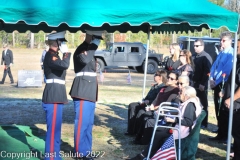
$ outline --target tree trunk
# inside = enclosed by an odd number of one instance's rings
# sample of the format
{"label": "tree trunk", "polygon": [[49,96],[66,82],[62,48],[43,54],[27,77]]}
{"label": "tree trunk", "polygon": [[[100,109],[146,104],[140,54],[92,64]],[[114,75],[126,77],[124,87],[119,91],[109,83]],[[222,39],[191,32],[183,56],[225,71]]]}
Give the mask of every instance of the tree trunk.
{"label": "tree trunk", "polygon": [[12,40],[13,46],[15,49],[15,31],[13,31],[12,34]]}
{"label": "tree trunk", "polygon": [[30,44],[30,48],[33,49],[34,47],[34,33],[31,32]]}

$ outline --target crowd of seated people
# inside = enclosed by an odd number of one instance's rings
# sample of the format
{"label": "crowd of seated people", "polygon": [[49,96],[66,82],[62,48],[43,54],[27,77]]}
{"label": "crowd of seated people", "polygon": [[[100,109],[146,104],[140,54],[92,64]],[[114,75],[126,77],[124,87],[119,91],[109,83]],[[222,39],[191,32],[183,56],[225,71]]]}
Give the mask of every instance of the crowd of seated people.
{"label": "crowd of seated people", "polygon": [[165,86],[167,79],[167,72],[163,70],[158,70],[154,75],[154,84],[150,84],[152,85],[146,97],[140,102],[134,102],[129,104],[128,109],[128,122],[127,133],[126,131],[125,135],[135,135],[137,131],[137,127],[135,127],[136,116],[140,109],[145,110],[145,108],[147,105],[151,105],[154,100],[159,92],[161,88]]}
{"label": "crowd of seated people", "polygon": [[[189,132],[194,126],[196,123],[197,118],[200,114],[202,110],[202,107],[198,98],[196,95],[196,91],[193,87],[189,86],[184,86],[181,90],[179,94],[179,97],[182,103],[178,106],[181,111],[182,115],[181,119],[176,118],[174,119],[167,117],[164,118],[165,121],[169,123],[176,123],[175,127],[178,127],[181,131],[181,137],[179,138],[184,138],[188,136]],[[170,137],[171,133],[170,133],[168,128],[157,128],[156,132],[154,136],[154,140],[152,146],[150,157],[152,157],[163,144],[168,137]],[[146,158],[149,150],[150,144],[146,146],[146,147],[142,152],[133,158],[130,159],[132,160],[142,160]],[[173,129],[173,133],[174,139],[178,139],[178,131]],[[178,126],[179,121],[181,121],[181,126]]]}
{"label": "crowd of seated people", "polygon": [[147,111],[144,109],[139,110],[139,111],[136,118],[136,123],[135,125],[138,130],[137,133],[134,143],[137,144],[148,144],[151,138],[152,130],[154,126],[153,125],[146,127],[146,123],[148,119],[154,119],[155,114],[154,113],[158,108],[159,105],[163,102],[170,102],[178,96],[179,90],[178,85],[177,87],[178,78],[178,74],[175,72],[170,72],[168,76],[168,78],[166,86],[162,87],[160,91],[155,99],[152,103]]}

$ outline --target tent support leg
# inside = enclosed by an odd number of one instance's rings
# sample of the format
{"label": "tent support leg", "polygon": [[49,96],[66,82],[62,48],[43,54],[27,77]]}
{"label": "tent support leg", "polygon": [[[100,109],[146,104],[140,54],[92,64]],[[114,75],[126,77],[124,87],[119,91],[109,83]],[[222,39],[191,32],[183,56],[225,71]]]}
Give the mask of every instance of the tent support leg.
{"label": "tent support leg", "polygon": [[231,106],[229,110],[230,110],[229,115],[229,124],[228,133],[227,150],[227,154],[226,159],[229,160],[230,158],[231,141],[232,137],[232,132],[231,134],[232,128],[233,111],[233,101],[235,100],[233,100],[235,88],[235,82],[236,72],[237,56],[237,45],[238,43],[237,32],[235,33],[234,46],[233,63],[232,73],[231,86],[230,106]]}
{"label": "tent support leg", "polygon": [[142,99],[146,98],[145,97],[145,93],[146,81],[147,67],[148,62],[149,48],[150,33],[150,27],[152,26],[149,26],[148,31],[148,37],[147,44],[146,55],[145,60],[145,64],[144,68],[145,66],[144,73],[144,77],[143,86],[142,95]]}

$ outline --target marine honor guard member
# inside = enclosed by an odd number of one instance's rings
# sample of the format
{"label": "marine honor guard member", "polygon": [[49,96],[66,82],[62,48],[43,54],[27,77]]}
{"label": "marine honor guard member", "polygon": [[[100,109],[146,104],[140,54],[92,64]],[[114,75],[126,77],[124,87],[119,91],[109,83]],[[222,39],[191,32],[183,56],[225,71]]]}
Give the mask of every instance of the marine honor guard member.
{"label": "marine honor guard member", "polygon": [[70,92],[71,97],[73,98],[74,104],[75,113],[74,136],[74,149],[76,153],[77,157],[84,159],[94,159],[91,157],[87,156],[92,150],[92,131],[94,120],[95,104],[97,100],[98,87],[96,73],[96,61],[94,57],[94,53],[97,49],[100,43],[100,39],[103,39],[102,36],[103,31],[86,31],[86,35],[85,40],[81,45],[79,45],[75,52],[73,57],[74,65],[74,70],[76,75],[73,82]]}
{"label": "marine honor guard member", "polygon": [[[57,33],[50,34],[47,36],[49,40],[46,40],[46,44],[49,45],[49,49],[47,52],[43,63],[44,67],[44,74],[46,77],[46,83],[43,94],[42,99],[42,106],[45,111],[46,115],[47,130],[45,144],[45,160],[58,160],[62,159],[60,155],[61,133],[62,116],[62,112],[64,104],[68,102],[66,92],[65,81],[66,71],[68,68],[70,63],[70,59],[71,53],[68,52],[68,48],[66,44],[65,31]],[[63,55],[59,55],[59,49]]]}

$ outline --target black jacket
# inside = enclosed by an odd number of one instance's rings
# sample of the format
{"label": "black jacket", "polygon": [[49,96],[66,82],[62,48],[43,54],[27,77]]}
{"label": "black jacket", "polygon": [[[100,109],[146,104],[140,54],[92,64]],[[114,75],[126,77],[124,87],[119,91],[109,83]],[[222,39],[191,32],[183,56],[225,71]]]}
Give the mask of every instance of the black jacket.
{"label": "black jacket", "polygon": [[154,84],[149,91],[147,95],[144,99],[145,100],[149,100],[149,104],[147,105],[151,105],[154,100],[158,94],[161,88],[165,86],[165,84],[163,83],[159,84],[158,86],[158,84]]}
{"label": "black jacket", "polygon": [[9,65],[11,62],[13,65],[13,54],[11,50],[7,49],[6,55],[5,56],[5,51],[2,52],[1,66],[2,64],[3,66],[3,61],[4,63],[4,65]]}
{"label": "black jacket", "polygon": [[181,64],[180,60],[178,60],[174,62],[172,59],[172,57],[168,58],[168,59],[166,63],[165,68],[167,71],[172,71],[173,69],[173,71],[177,69],[180,65]]}
{"label": "black jacket", "polygon": [[210,72],[211,67],[212,63],[212,59],[210,55],[204,51],[200,52],[202,53],[197,54],[194,58],[194,65],[195,65],[193,78],[191,79],[194,81],[195,85],[194,87],[199,87],[199,84],[204,85],[206,90],[208,87],[208,81],[209,77],[208,75]]}
{"label": "black jacket", "polygon": [[[67,68],[68,69],[70,62],[71,53],[64,53],[63,56],[62,61],[58,54],[59,53],[52,50],[50,48],[49,51],[46,53],[43,65],[44,65],[44,73],[46,77],[46,79],[56,79],[65,80],[66,72]],[[66,103],[68,102],[66,93],[66,89],[65,84],[53,83],[46,83],[43,94],[42,98],[42,102],[47,103]]]}
{"label": "black jacket", "polygon": [[[228,110],[224,104],[224,101],[229,98],[230,98],[231,94],[231,88],[232,74],[232,70],[227,81],[225,84],[224,89],[224,96],[222,100],[222,104],[221,106],[226,109]],[[238,59],[236,69],[235,85],[235,89],[234,93],[235,92],[239,89],[240,85],[240,59]],[[240,109],[240,98],[236,100],[234,102],[234,109]]]}
{"label": "black jacket", "polygon": [[[72,98],[76,98],[90,101],[95,102],[97,101],[98,85],[97,80],[97,76],[90,76],[85,75],[81,76],[77,76],[75,77],[69,94],[70,94]],[[74,54],[73,60],[74,64],[74,69],[75,73],[83,72],[87,72],[96,73],[96,61],[94,57],[94,54],[98,47],[97,45],[93,44],[88,44],[88,43],[84,41],[76,50]],[[86,51],[88,55],[83,54],[84,51]]]}

